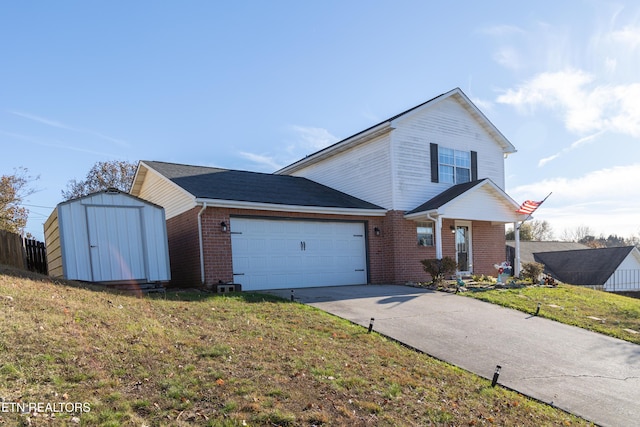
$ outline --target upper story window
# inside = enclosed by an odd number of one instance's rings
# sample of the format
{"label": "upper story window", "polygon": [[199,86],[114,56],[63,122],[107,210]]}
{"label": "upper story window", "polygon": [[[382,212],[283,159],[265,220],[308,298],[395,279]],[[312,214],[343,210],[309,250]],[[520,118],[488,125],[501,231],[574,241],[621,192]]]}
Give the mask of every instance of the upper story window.
{"label": "upper story window", "polygon": [[467,151],[463,151],[440,147],[438,151],[439,171],[439,182],[443,183],[458,184],[471,181],[471,153]]}
{"label": "upper story window", "polygon": [[435,143],[430,143],[430,156],[431,182],[437,183],[458,184],[478,180],[478,153],[475,151],[463,151],[442,147]]}

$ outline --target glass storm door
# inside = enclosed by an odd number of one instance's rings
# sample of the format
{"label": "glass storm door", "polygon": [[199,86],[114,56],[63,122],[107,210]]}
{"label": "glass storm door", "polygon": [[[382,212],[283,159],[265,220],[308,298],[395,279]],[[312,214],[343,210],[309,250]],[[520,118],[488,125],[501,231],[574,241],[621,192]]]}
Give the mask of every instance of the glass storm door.
{"label": "glass storm door", "polygon": [[464,223],[456,222],[455,238],[456,250],[456,259],[458,267],[458,271],[461,273],[471,273],[471,242],[470,223]]}

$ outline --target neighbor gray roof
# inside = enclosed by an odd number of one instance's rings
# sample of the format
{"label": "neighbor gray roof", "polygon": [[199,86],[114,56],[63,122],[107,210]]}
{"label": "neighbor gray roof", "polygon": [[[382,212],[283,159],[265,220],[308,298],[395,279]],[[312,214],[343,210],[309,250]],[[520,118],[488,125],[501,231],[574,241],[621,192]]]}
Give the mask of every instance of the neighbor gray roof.
{"label": "neighbor gray roof", "polygon": [[[520,240],[520,257],[521,263],[526,263],[535,262],[534,253],[561,251],[585,249],[590,249],[587,245],[575,242],[551,241],[524,241]],[[515,241],[506,241],[507,251],[507,259],[512,261],[515,256]]]}
{"label": "neighbor gray roof", "polygon": [[301,206],[381,210],[384,208],[302,177],[223,169],[211,167],[195,166],[155,161],[141,161],[191,194],[198,199],[210,199]]}
{"label": "neighbor gray roof", "polygon": [[602,286],[634,248],[634,246],[620,247],[574,250],[534,253],[534,257],[536,261],[545,265],[545,272],[558,280],[569,284],[580,285],[593,285]]}

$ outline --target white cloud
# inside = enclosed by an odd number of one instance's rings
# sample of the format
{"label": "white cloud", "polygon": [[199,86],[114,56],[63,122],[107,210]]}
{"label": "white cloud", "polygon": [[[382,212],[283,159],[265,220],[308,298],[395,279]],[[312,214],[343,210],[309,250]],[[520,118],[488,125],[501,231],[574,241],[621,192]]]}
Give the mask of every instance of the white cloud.
{"label": "white cloud", "polygon": [[298,148],[317,150],[322,149],[338,141],[338,138],[333,135],[327,130],[323,128],[312,127],[296,125],[292,125],[289,127],[296,135],[296,142],[294,142],[294,146]]}
{"label": "white cloud", "polygon": [[493,104],[491,101],[482,99],[480,98],[472,97],[471,100],[475,106],[476,105],[482,112],[492,111],[493,109]]}
{"label": "white cloud", "polygon": [[11,114],[31,120],[48,126],[79,133],[91,135],[116,144],[123,147],[127,147],[129,145],[125,141],[111,137],[95,131],[86,129],[79,128],[67,125],[59,121],[27,113],[15,111],[9,111]]}
{"label": "white cloud", "polygon": [[50,141],[25,135],[0,130],[0,135],[4,135],[10,138],[17,139],[42,146],[44,147],[53,148],[57,150],[63,150],[72,151],[91,154],[109,158],[115,158],[114,154],[88,149],[84,147],[78,147],[69,145],[56,141]]}
{"label": "white cloud", "polygon": [[640,27],[634,27],[628,26],[620,30],[614,31],[609,34],[610,39],[615,42],[623,44],[632,49],[637,49],[640,45]]}
{"label": "white cloud", "polygon": [[505,67],[513,70],[517,70],[523,67],[521,58],[518,51],[511,47],[502,47],[497,50],[493,55],[493,59],[499,64]]}
{"label": "white cloud", "polygon": [[546,108],[560,113],[567,129],[578,134],[602,131],[611,131],[640,138],[640,83],[594,86],[595,77],[581,70],[569,69],[564,71],[539,74],[516,89],[509,89],[497,98],[497,102],[513,106],[521,111],[532,111],[538,108]]}
{"label": "white cloud", "polygon": [[487,34],[494,36],[509,36],[515,34],[521,34],[525,31],[516,26],[512,25],[494,25],[496,26],[485,27],[478,30],[482,33]]}
{"label": "white cloud", "polygon": [[630,184],[640,181],[640,163],[623,166],[619,166],[592,171],[580,177],[571,179],[563,177],[545,179],[541,181],[516,187],[509,192],[515,195],[523,195],[528,194],[525,198],[532,198],[532,193],[554,193],[556,198],[574,202],[579,202],[597,200],[618,200],[635,199],[640,203],[640,186]]}
{"label": "white cloud", "polygon": [[587,143],[592,142],[605,132],[604,131],[600,131],[591,135],[581,138],[574,142],[568,147],[566,147],[558,152],[548,157],[544,158],[539,161],[538,166],[541,167],[547,163]]}
{"label": "white cloud", "polygon": [[578,225],[587,225],[598,234],[617,234],[625,236],[636,234],[640,231],[640,186],[634,185],[640,178],[640,164],[625,165],[590,172],[580,177],[571,179],[562,177],[546,179],[509,190],[509,194],[517,201],[529,199],[541,200],[547,194],[552,193],[548,200],[535,212],[536,219],[549,221],[556,231],[573,228]]}
{"label": "white cloud", "polygon": [[[321,128],[295,125],[291,125],[287,127],[287,131],[293,134],[293,141],[283,149],[278,149],[272,153],[263,153],[261,154],[246,152],[245,151],[237,153],[242,157],[258,165],[258,168],[271,171],[278,170],[285,166],[294,162],[307,155],[320,150],[338,141],[338,139],[325,129]],[[276,147],[282,147],[279,143]]]}
{"label": "white cloud", "polygon": [[240,156],[263,167],[264,169],[268,169],[272,171],[280,169],[284,166],[276,161],[273,157],[266,155],[262,155],[253,153],[245,152],[239,152]]}

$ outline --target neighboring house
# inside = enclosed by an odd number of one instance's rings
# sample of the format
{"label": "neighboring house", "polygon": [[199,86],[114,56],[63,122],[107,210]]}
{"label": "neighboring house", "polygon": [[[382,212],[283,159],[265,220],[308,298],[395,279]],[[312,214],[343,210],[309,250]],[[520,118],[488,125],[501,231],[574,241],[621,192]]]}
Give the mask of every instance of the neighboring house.
{"label": "neighboring house", "polygon": [[523,221],[525,216],[515,212],[520,206],[504,192],[504,157],[516,151],[513,146],[459,89],[454,89],[315,153],[272,174],[266,174],[141,160],[130,193],[165,207],[174,281],[181,286],[234,282],[242,284],[243,290],[373,283],[403,283],[429,280],[419,260],[449,256],[457,260],[461,273],[494,274],[494,264],[504,261],[505,224]]}
{"label": "neighboring house", "polygon": [[164,208],[115,189],[109,189],[58,204],[45,223],[44,227],[49,275],[74,280],[114,284],[164,283],[171,280]]}
{"label": "neighboring house", "polygon": [[[520,260],[522,264],[527,263],[536,262],[534,256],[535,253],[574,250],[583,249],[589,249],[589,246],[581,243],[574,242],[552,241],[519,241],[520,251]],[[516,241],[506,241],[506,248],[507,260],[513,266],[515,262],[515,255]]]}
{"label": "neighboring house", "polygon": [[640,290],[640,251],[634,246],[618,247],[559,251],[538,253],[534,254],[535,261],[545,265],[545,273],[560,281],[568,284],[589,286],[607,291],[619,291]]}

